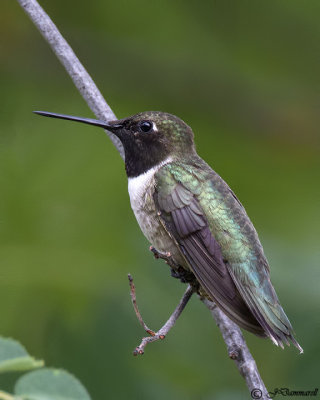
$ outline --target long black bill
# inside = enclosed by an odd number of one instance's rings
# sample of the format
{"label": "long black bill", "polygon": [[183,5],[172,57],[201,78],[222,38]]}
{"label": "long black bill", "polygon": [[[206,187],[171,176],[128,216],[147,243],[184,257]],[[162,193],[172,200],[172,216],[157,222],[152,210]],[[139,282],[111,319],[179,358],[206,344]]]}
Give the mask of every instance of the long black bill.
{"label": "long black bill", "polygon": [[117,124],[116,122],[111,124],[100,120],[97,120],[89,118],[85,118],[74,116],[67,115],[48,112],[42,111],[32,111],[36,114],[43,116],[61,119],[69,120],[83,123],[96,126],[101,127],[110,131],[113,132],[121,127],[121,124]]}

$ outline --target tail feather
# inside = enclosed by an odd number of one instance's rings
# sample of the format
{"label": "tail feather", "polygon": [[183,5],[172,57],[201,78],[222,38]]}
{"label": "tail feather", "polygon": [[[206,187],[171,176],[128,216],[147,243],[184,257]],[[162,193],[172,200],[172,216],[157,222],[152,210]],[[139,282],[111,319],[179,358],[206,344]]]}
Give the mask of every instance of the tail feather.
{"label": "tail feather", "polygon": [[[264,308],[261,303],[265,300],[259,300],[257,304],[254,300],[252,292],[248,290],[245,298],[250,298],[250,304],[249,308],[253,313],[260,324],[264,329],[267,333],[270,338],[274,343],[284,349],[284,344],[290,346],[290,341],[295,345],[302,354],[303,350],[299,344],[296,340],[293,335],[293,330],[289,321],[280,304],[278,304],[279,311],[284,318],[279,319],[277,315],[275,315],[271,307],[265,301]],[[285,324],[287,320],[289,323]]]}
{"label": "tail feather", "polygon": [[245,301],[250,311],[261,326],[266,334],[272,341],[276,345],[284,349],[284,344],[290,346],[290,342],[298,349],[301,354],[304,351],[295,338],[293,330],[289,320],[284,311],[279,303],[274,290],[275,302],[272,304],[260,295],[254,294],[251,287],[246,285],[245,287],[241,284],[239,282],[234,275],[231,269],[229,270],[238,290]]}

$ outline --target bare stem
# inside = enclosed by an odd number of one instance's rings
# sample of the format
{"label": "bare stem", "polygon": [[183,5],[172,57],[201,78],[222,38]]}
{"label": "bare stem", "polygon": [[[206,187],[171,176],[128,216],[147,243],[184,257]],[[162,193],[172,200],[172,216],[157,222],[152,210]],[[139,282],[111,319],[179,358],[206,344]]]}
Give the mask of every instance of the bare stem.
{"label": "bare stem", "polygon": [[[17,0],[33,22],[47,42],[62,64],[73,81],[74,84],[86,102],[97,118],[106,121],[114,120],[117,118],[92,79],[75,54],[70,46],[60,33],[55,25],[36,0]],[[110,138],[120,154],[124,160],[124,150],[120,141],[112,132],[105,131]]]}
{"label": "bare stem", "polygon": [[[36,0],[17,0],[46,40],[61,62],[72,79],[75,85],[97,118],[107,121],[117,118],[103,97],[90,76],[80,62],[73,51],[44,10],[40,6]],[[257,389],[261,390],[262,395],[256,398],[267,399],[265,387],[257,369],[256,364],[246,344],[239,328],[219,309],[210,301],[202,299],[204,303],[211,312],[214,319],[215,319],[225,341],[227,346],[229,356],[234,359],[240,373],[245,379],[250,392]],[[143,350],[148,342],[156,340],[157,334],[159,339],[167,333],[173,325],[172,320],[176,320],[187,303],[193,292],[192,288],[188,287],[186,292],[177,308],[165,325],[152,337],[146,339],[150,339],[142,343],[137,349]],[[112,141],[123,159],[124,159],[124,152],[123,147],[119,140],[112,133],[107,132]]]}
{"label": "bare stem", "polygon": [[133,283],[133,278],[129,273],[128,275],[130,287],[130,292],[134,308],[138,319],[140,323],[146,332],[152,336],[147,337],[143,337],[141,342],[139,346],[137,346],[133,353],[135,355],[144,354],[144,350],[147,344],[159,340],[163,340],[166,336],[170,330],[175,324],[191,297],[195,290],[191,285],[189,285],[179,303],[176,308],[162,328],[155,332],[147,327],[147,326],[143,320],[138,308],[136,301],[135,287]]}
{"label": "bare stem", "polygon": [[131,274],[128,274],[129,283],[130,287],[130,293],[134,309],[137,317],[141,325],[146,332],[152,336],[155,336],[156,334],[153,330],[149,329],[143,320],[141,314],[137,305],[135,287]]}
{"label": "bare stem", "polygon": [[253,399],[260,399],[264,400],[269,399],[268,392],[260,375],[255,361],[251,354],[239,327],[224,314],[221,309],[212,302],[206,299],[201,299],[210,311],[220,330],[227,347],[228,355],[235,363],[240,373],[244,378]]}

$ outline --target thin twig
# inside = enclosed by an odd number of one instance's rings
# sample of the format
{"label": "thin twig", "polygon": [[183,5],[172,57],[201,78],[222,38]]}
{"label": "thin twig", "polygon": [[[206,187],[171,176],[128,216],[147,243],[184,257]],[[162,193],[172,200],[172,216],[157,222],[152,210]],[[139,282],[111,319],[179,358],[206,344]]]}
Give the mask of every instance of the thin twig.
{"label": "thin twig", "polygon": [[174,325],[192,296],[195,291],[194,287],[189,285],[179,303],[176,308],[162,328],[161,328],[156,332],[148,328],[143,319],[138,308],[136,301],[135,288],[131,274],[128,274],[129,281],[130,287],[130,292],[135,312],[138,319],[140,323],[146,332],[152,336],[147,337],[143,337],[141,342],[139,346],[137,346],[133,353],[135,356],[139,354],[142,355],[147,344],[159,340],[163,340]]}
{"label": "thin twig", "polygon": [[[70,47],[49,17],[39,5],[36,0],[17,0],[44,37],[47,41],[71,77],[75,85],[91,109],[98,118],[107,121],[115,118],[114,114],[97,88],[95,84]],[[250,391],[257,389],[254,385],[257,381],[258,388],[265,388],[262,381],[254,361],[238,327],[230,321],[228,317],[224,315],[222,311],[215,307],[214,303],[201,299],[211,312],[221,331],[227,346],[229,354],[234,355],[237,366],[240,372],[245,378],[247,384]],[[123,146],[112,133],[107,132],[122,158],[124,159],[124,153]],[[265,399],[264,395],[265,391],[261,389],[263,394],[260,398]],[[229,351],[229,349],[236,349],[236,352]],[[228,341],[231,337],[231,342]],[[233,343],[232,347],[230,343]]]}
{"label": "thin twig", "polygon": [[133,278],[132,278],[131,274],[128,274],[129,283],[130,287],[130,293],[134,309],[137,317],[141,325],[146,332],[152,336],[155,336],[156,334],[153,330],[149,329],[143,320],[137,304],[136,297],[135,286],[133,282]]}

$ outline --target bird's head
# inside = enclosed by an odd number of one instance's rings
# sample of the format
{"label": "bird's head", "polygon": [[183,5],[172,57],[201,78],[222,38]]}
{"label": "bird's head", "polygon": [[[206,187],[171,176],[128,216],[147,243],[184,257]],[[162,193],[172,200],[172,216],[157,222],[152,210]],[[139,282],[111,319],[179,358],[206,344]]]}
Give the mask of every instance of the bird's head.
{"label": "bird's head", "polygon": [[106,122],[98,120],[70,116],[62,114],[57,114],[38,111],[36,113],[45,116],[71,120],[102,127],[111,132],[119,138],[124,148],[126,169],[128,177],[132,177],[137,176],[155,166],[169,159],[173,160],[190,156],[195,152],[192,129],[183,121],[174,115],[162,112],[154,111],[143,112],[123,119]]}

